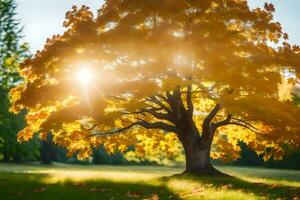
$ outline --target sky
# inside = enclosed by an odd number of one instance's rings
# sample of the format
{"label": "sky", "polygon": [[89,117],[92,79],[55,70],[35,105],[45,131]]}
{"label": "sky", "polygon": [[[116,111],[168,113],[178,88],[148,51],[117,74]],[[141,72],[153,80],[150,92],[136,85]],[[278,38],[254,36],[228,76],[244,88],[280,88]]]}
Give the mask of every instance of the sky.
{"label": "sky", "polygon": [[[54,34],[62,33],[64,30],[62,26],[66,12],[71,9],[72,5],[82,6],[83,5],[89,6],[94,13],[103,4],[103,0],[16,0],[18,6],[17,13],[22,25],[24,26],[23,35],[24,33],[24,41],[28,42],[32,52],[42,48],[47,38],[51,37]],[[264,2],[270,2],[274,4],[276,8],[275,16],[275,20],[281,22],[285,31],[289,34],[291,44],[300,44],[300,0],[248,0],[251,7],[263,6]]]}

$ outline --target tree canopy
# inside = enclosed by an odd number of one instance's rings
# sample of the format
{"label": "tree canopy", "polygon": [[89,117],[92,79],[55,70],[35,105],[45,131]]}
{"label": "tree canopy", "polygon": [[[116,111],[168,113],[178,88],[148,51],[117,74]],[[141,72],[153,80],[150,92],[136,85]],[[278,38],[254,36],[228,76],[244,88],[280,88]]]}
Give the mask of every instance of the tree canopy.
{"label": "tree canopy", "polygon": [[86,5],[78,9],[75,5],[66,15],[64,26],[67,30],[61,35],[56,35],[47,40],[43,50],[37,52],[35,56],[22,64],[20,72],[26,82],[12,90],[11,95],[13,104],[12,111],[19,112],[23,109],[27,109],[27,127],[18,134],[18,141],[28,141],[36,132],[42,139],[51,132],[56,143],[66,147],[70,154],[77,153],[82,157],[88,156],[93,146],[103,145],[108,152],[125,151],[130,146],[134,146],[139,155],[145,155],[145,147],[150,147],[155,151],[160,150],[170,155],[179,151],[178,138],[183,144],[190,135],[198,135],[202,142],[214,138],[211,155],[214,158],[235,159],[240,155],[239,141],[243,141],[259,154],[264,154],[266,160],[272,156],[277,159],[281,158],[287,148],[299,148],[300,140],[300,110],[292,101],[292,90],[297,85],[300,75],[300,46],[288,44],[288,34],[283,31],[281,24],[273,20],[274,5],[266,3],[264,8],[251,9],[245,0],[107,0],[95,17]]}

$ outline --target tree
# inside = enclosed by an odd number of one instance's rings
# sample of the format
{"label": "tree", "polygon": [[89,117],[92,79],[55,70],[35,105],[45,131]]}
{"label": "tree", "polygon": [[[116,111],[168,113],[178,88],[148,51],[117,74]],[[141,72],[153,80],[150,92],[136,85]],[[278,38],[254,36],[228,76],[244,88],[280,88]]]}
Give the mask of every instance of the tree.
{"label": "tree", "polygon": [[52,161],[56,160],[55,155],[56,154],[55,150],[56,150],[54,145],[51,139],[51,136],[49,135],[46,136],[48,137],[41,141],[40,155],[40,159],[42,164],[52,164]]}
{"label": "tree", "polygon": [[21,79],[18,73],[19,63],[23,61],[28,55],[28,48],[26,44],[20,44],[21,35],[22,29],[19,25],[19,21],[15,19],[16,12],[15,14],[16,5],[13,0],[1,0],[0,5],[0,106],[0,154],[2,154],[4,161],[12,161],[18,162],[27,159],[33,159],[37,153],[34,149],[38,146],[33,142],[21,145],[17,143],[16,138],[17,133],[25,126],[24,119],[24,112],[23,112],[16,116],[9,112],[10,105],[8,95],[10,89],[18,84],[21,80]]}
{"label": "tree", "polygon": [[18,65],[24,58],[26,51],[26,44],[20,46],[20,43],[22,28],[19,27],[19,22],[15,18],[16,13],[15,12],[16,6],[13,0],[2,0],[0,6],[0,25],[1,29],[0,34],[0,64],[1,70],[0,72],[1,80],[0,84],[2,89],[6,90],[10,88],[17,82],[21,79],[18,73]]}
{"label": "tree", "polygon": [[[13,89],[12,96],[14,104],[12,111],[17,112],[25,107],[28,111],[27,118],[27,127],[18,134],[18,141],[26,141],[36,133],[45,138],[47,132],[52,132],[54,141],[58,144],[67,147],[69,154],[77,153],[81,157],[89,156],[92,146],[104,145],[107,152],[126,151],[127,147],[135,145],[135,149],[142,157],[144,153],[143,142],[151,144],[154,149],[160,148],[167,154],[172,154],[171,141],[179,141],[183,146],[186,157],[186,172],[204,174],[221,174],[210,164],[210,154],[213,158],[236,159],[240,151],[238,144],[241,140],[266,159],[273,157],[280,160],[285,151],[284,145],[288,143],[290,148],[299,148],[300,139],[299,134],[300,126],[299,121],[300,111],[291,100],[292,86],[296,84],[299,78],[300,52],[299,46],[292,46],[287,42],[288,36],[282,29],[281,25],[273,20],[274,5],[265,3],[264,8],[250,9],[246,0],[143,0],[107,0],[95,18],[85,5],[79,9],[75,6],[66,14],[65,33],[48,40],[43,50],[22,64],[21,71],[22,77],[26,80],[24,84]],[[148,143],[147,137],[159,142]]]}

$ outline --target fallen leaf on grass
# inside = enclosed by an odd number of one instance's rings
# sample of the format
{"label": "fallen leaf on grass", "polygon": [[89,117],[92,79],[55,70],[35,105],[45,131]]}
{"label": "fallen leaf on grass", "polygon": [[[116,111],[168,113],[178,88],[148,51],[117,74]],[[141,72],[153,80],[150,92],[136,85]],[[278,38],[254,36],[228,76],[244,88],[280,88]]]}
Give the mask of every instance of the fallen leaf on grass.
{"label": "fallen leaf on grass", "polygon": [[154,194],[150,197],[142,199],[144,200],[159,200],[159,196],[157,194]]}
{"label": "fallen leaf on grass", "polygon": [[32,191],[36,193],[41,193],[46,191],[48,189],[44,187],[40,187],[42,188],[37,188]]}
{"label": "fallen leaf on grass", "polygon": [[202,188],[194,188],[192,191],[192,193],[199,193],[204,191],[204,189]]}
{"label": "fallen leaf on grass", "polygon": [[200,195],[200,193],[204,191],[203,188],[195,188],[191,191],[181,192],[180,195],[181,198],[186,198]]}
{"label": "fallen leaf on grass", "polygon": [[142,195],[141,194],[140,192],[134,192],[128,191],[126,195],[125,196],[133,198],[138,198]]}
{"label": "fallen leaf on grass", "polygon": [[223,190],[224,189],[229,189],[233,187],[233,185],[231,184],[226,184],[228,185],[224,185],[220,188]]}
{"label": "fallen leaf on grass", "polygon": [[156,194],[153,195],[151,200],[159,200],[159,196]]}

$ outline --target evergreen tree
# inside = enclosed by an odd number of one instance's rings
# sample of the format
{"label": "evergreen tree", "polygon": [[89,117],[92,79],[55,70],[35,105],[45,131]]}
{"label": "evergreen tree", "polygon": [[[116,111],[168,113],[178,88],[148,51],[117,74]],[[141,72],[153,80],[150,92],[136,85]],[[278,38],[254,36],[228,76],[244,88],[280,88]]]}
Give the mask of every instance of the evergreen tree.
{"label": "evergreen tree", "polygon": [[2,160],[19,162],[26,159],[34,159],[38,154],[36,140],[28,143],[20,144],[16,141],[16,135],[19,130],[23,128],[25,124],[24,119],[24,111],[17,115],[12,114],[8,111],[10,106],[8,94],[10,89],[18,84],[22,81],[18,73],[19,63],[29,57],[28,48],[27,43],[21,44],[22,34],[22,27],[20,27],[20,22],[16,18],[16,4],[14,0],[0,0],[0,106],[0,156],[2,153]]}

